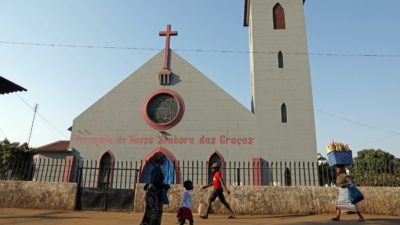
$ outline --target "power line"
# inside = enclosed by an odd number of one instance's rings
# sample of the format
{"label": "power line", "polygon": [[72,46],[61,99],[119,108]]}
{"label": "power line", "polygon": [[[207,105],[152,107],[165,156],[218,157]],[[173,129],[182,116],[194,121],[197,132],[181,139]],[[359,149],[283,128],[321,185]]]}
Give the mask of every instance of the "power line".
{"label": "power line", "polygon": [[337,119],[338,119],[354,124],[365,127],[372,129],[378,130],[383,132],[390,133],[397,136],[398,135],[400,135],[400,133],[390,130],[381,128],[371,125],[364,123],[363,123],[349,119],[330,113],[315,108],[314,110],[317,112],[333,117]]}
{"label": "power line", "polygon": [[373,143],[380,142],[394,137],[399,136],[400,136],[400,134],[396,134],[388,136],[382,138],[376,139],[360,144],[355,145],[352,147],[358,147]]}
{"label": "power line", "polygon": [[377,127],[367,124],[356,121],[349,119],[330,113],[317,109],[315,109],[315,111],[330,116],[334,118],[348,122],[354,124],[365,127],[381,131],[388,133],[391,133],[391,135],[376,139],[366,142],[359,144],[354,145],[353,148],[355,148],[367,145],[368,144],[379,142],[398,136],[400,136],[400,133],[390,130]]}
{"label": "power line", "polygon": [[[55,126],[48,120],[38,112],[37,111],[38,116],[44,120],[49,125],[60,134],[66,138],[69,138]],[[17,94],[16,94],[19,99],[33,111],[35,111],[35,108],[33,107],[25,100],[20,96]]]}
{"label": "power line", "polygon": [[[155,48],[135,47],[113,46],[94,45],[72,44],[61,44],[49,43],[27,42],[4,41],[0,41],[0,44],[17,45],[39,46],[54,47],[80,48],[95,49],[101,49],[124,50],[136,50],[153,51],[157,51],[164,50],[161,48]],[[303,55],[318,56],[341,57],[381,57],[396,58],[400,58],[400,54],[361,54],[339,53],[320,53],[298,52],[286,52],[283,54],[290,55]],[[257,54],[261,54],[276,55],[276,52],[255,51],[253,52],[249,51],[233,50],[218,50],[196,49],[174,49],[174,51],[188,52],[211,53],[236,54],[251,54],[249,53]]]}

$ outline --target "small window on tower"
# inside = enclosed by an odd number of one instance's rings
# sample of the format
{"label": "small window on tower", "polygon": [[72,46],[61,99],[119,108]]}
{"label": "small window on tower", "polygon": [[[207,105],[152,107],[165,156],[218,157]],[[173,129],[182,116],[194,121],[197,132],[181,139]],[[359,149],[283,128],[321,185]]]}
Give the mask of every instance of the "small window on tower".
{"label": "small window on tower", "polygon": [[287,123],[287,108],[284,102],[281,107],[281,119],[282,123]]}
{"label": "small window on tower", "polygon": [[278,2],[273,8],[273,17],[274,29],[284,29],[286,28],[285,23],[285,16],[284,9]]}
{"label": "small window on tower", "polygon": [[281,51],[279,51],[278,56],[278,67],[280,68],[284,68],[283,55]]}

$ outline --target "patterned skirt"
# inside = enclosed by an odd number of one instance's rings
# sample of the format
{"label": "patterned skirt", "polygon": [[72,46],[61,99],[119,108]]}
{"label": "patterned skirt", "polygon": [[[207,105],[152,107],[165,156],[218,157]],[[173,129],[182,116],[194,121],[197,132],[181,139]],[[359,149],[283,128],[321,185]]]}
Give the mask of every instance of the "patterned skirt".
{"label": "patterned skirt", "polygon": [[336,202],[336,208],[337,210],[354,212],[358,212],[358,210],[355,204],[350,203],[349,198],[349,193],[348,188],[339,188],[341,187],[337,188],[338,192]]}
{"label": "patterned skirt", "polygon": [[150,188],[147,189],[145,196],[145,204],[144,215],[142,221],[139,225],[161,225],[162,216],[163,210],[163,206],[161,194],[162,192],[161,190],[157,190],[155,191]]}

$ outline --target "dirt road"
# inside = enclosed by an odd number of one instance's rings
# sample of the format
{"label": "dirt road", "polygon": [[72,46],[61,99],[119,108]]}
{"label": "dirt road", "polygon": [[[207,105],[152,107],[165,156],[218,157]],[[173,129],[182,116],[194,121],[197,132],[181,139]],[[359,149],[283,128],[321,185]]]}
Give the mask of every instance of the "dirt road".
{"label": "dirt road", "polygon": [[[78,211],[62,211],[40,210],[12,209],[0,209],[0,225],[11,225],[115,225],[139,225],[142,215],[143,214],[120,212],[100,212]],[[311,225],[328,225],[332,224],[341,225],[345,225],[356,224],[356,215],[343,215],[341,223],[329,221],[333,215],[292,216],[288,215],[244,216],[238,216],[237,219],[227,219],[227,215],[210,215],[209,220],[202,220],[195,214],[195,225],[222,225],[226,224],[233,225],[245,225],[288,224]],[[359,224],[390,225],[400,225],[400,217],[396,217],[372,215],[366,215],[367,221]],[[176,225],[176,219],[174,214],[164,214],[162,225]]]}

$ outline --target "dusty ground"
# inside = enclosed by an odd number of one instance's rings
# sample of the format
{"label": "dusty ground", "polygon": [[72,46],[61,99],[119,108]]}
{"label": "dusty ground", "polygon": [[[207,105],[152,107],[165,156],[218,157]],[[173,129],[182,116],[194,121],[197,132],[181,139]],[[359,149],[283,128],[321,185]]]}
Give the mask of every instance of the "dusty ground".
{"label": "dusty ground", "polygon": [[[139,225],[142,214],[121,212],[100,212],[78,211],[62,211],[40,210],[12,209],[0,209],[0,224],[9,225],[57,225]],[[356,215],[343,215],[341,222],[330,222],[331,215],[294,216],[285,215],[279,216],[274,215],[258,216],[238,216],[237,219],[229,219],[224,215],[210,215],[209,220],[202,220],[195,214],[195,224],[216,225],[221,225],[225,224],[234,225],[238,224],[243,225],[288,224],[311,225],[321,225],[338,224],[342,225],[355,224],[370,224],[379,225],[383,224],[391,225],[400,224],[400,217],[396,217],[372,215],[366,215],[367,221],[364,223],[355,223]],[[176,225],[175,214],[163,214],[163,225]]]}

